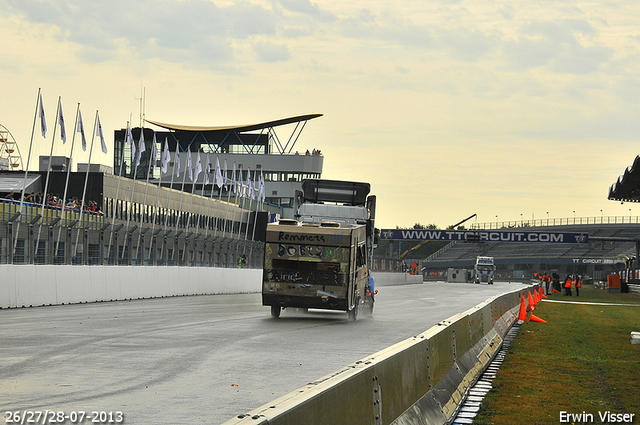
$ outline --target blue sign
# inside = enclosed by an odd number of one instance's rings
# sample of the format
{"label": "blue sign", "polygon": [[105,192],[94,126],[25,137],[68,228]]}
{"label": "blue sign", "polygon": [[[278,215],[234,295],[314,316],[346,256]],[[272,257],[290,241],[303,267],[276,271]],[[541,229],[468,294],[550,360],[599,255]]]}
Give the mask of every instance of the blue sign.
{"label": "blue sign", "polygon": [[588,243],[588,233],[580,233],[544,232],[533,232],[490,230],[438,230],[406,229],[381,229],[381,239],[388,240],[418,240],[422,241],[426,240],[439,241],[462,241],[497,242],[532,242],[555,243]]}

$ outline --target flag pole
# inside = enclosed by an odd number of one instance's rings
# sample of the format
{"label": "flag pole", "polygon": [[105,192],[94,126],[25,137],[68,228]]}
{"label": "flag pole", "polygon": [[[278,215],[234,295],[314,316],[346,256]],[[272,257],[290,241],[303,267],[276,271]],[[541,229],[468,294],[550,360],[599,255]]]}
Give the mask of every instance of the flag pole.
{"label": "flag pole", "polygon": [[[255,209],[256,207],[254,218],[254,223],[252,231],[252,236],[250,248],[249,257],[252,258],[252,253],[253,247],[255,243],[255,230],[257,222],[257,218],[260,207],[260,203],[258,198],[255,203]],[[254,181],[255,179],[255,172],[254,174]]]}
{"label": "flag pole", "polygon": [[[142,152],[140,152],[140,148],[144,141],[144,128],[141,127],[141,132],[140,136],[138,149],[135,160],[133,158],[131,159],[135,161],[134,164],[132,179],[130,201],[127,213],[127,221],[125,229],[125,233],[127,235],[133,211],[133,199],[135,191],[136,182],[137,168],[139,161],[138,157],[141,158]],[[128,237],[125,237],[123,248],[123,258],[124,258]],[[135,145],[135,140],[132,140],[132,145]],[[128,248],[132,251],[132,246]],[[130,260],[132,255],[129,255]]]}
{"label": "flag pole", "polygon": [[[173,190],[174,176],[178,176],[179,174],[180,169],[179,164],[179,143],[176,139],[176,152],[174,162],[174,166],[172,170],[172,173],[170,185],[170,190]],[[165,216],[164,225],[164,229],[166,233],[167,226],[168,216]],[[171,200],[171,196],[169,196],[167,210],[170,211]]]}
{"label": "flag pole", "polygon": [[[171,208],[170,210],[173,187],[174,178],[180,170],[179,163],[179,142],[176,138],[176,151],[174,161],[174,166],[171,173],[170,189],[170,193],[168,198],[167,209],[167,213],[164,218],[164,228],[165,236],[168,234],[167,229],[168,220],[171,213]],[[163,242],[163,247],[161,251],[161,258],[164,258],[164,251],[165,245]],[[165,137],[165,143],[168,150],[167,137]],[[169,154],[169,161],[170,159],[170,152]],[[159,194],[160,189],[159,187],[158,192]]]}
{"label": "flag pole", "polygon": [[[182,203],[184,191],[184,185],[186,178],[186,172],[184,172],[181,187],[180,199],[179,203],[178,214],[176,221],[176,225],[175,230],[177,234],[177,232],[178,228],[182,214]],[[175,258],[176,251],[178,247],[179,246],[175,246],[173,251],[172,254],[172,262]],[[190,149],[191,148],[187,147],[188,152],[190,153]]]}
{"label": "flag pole", "polygon": [[[98,117],[98,112],[96,109],[96,116],[94,120],[94,124],[89,152],[89,156],[85,178],[84,186],[81,201],[79,221],[82,226],[82,219],[84,211],[85,204],[86,190],[87,189],[89,172],[91,161],[93,145],[94,143]],[[78,242],[80,231],[78,230],[75,244],[76,250],[75,254],[77,258],[77,251]],[[82,131],[84,134],[84,129],[82,127]],[[84,137],[83,133],[80,137]]]}
{"label": "flag pole", "polygon": [[[211,193],[208,210],[206,223],[205,236],[208,236],[209,226],[210,228],[211,213],[211,209],[213,202],[213,194],[215,186],[215,180],[212,186]],[[210,162],[209,153],[207,153],[207,168],[206,173],[207,179],[208,179],[211,169]]]}
{"label": "flag pole", "polygon": [[[62,206],[60,216],[62,222],[58,232],[58,236],[56,244],[55,256],[57,256],[61,236],[62,228],[64,224],[65,216],[66,199],[70,175],[71,165],[67,169],[66,178],[62,201]],[[80,102],[77,105],[76,117],[75,121],[70,154],[70,162],[72,161],[75,142],[75,138],[77,131],[78,119],[80,111]]]}
{"label": "flag pole", "polygon": [[219,216],[220,202],[222,191],[222,184],[218,185],[219,181],[218,182],[218,177],[220,174],[219,159],[218,155],[216,158],[216,174],[212,191],[215,189],[215,186],[219,186],[219,193],[216,207],[215,222],[214,234],[214,238],[216,237],[218,228],[219,220]]}
{"label": "flag pole", "polygon": [[[236,164],[234,160],[233,178],[233,182],[234,202],[234,208],[232,218],[232,238],[234,237],[233,235],[235,228],[234,223],[235,225],[235,220],[236,210],[238,210],[238,198],[237,181]],[[240,230],[238,228],[238,232],[237,233],[239,237]],[[236,245],[236,251],[237,249],[237,243]]]}
{"label": "flag pole", "polygon": [[[59,95],[58,104],[58,108],[56,114],[56,119],[54,123],[54,127],[50,152],[48,163],[47,171],[44,190],[43,194],[42,205],[43,212],[44,214],[44,209],[46,202],[46,198],[50,176],[51,164],[53,153],[55,141],[55,137],[58,123],[59,119],[59,115],[61,108],[61,98]],[[64,137],[62,134],[62,132],[60,137]],[[64,138],[63,141],[64,144]]]}
{"label": "flag pole", "polygon": [[[197,173],[195,176],[194,173],[193,164],[187,164],[192,166],[189,169],[191,174],[190,179],[192,183],[192,190],[189,202],[189,212],[187,216],[187,220],[185,232],[185,248],[183,251],[182,262],[184,262],[186,254],[187,249],[186,244],[187,239],[186,238],[186,234],[188,233],[192,216],[192,209],[193,199],[197,178]],[[198,162],[199,160],[199,151],[198,153]],[[197,163],[196,166],[197,168]]]}
{"label": "flag pole", "polygon": [[[143,199],[143,212],[140,216],[139,227],[141,231],[144,214],[144,208],[146,205],[149,184],[149,180],[152,168],[155,172],[155,163],[157,159],[156,138],[154,131],[154,135],[152,143],[152,148],[149,160],[146,182],[145,191]],[[140,259],[140,245],[142,237],[142,233],[143,232],[139,231],[136,251],[137,251],[136,257]],[[141,130],[144,131],[144,129]]]}
{"label": "flag pole", "polygon": [[[44,116],[44,109],[42,103],[41,88],[38,88],[38,92],[34,117],[30,142],[29,151],[27,159],[27,164],[25,170],[22,192],[19,209],[20,214],[22,215],[27,181],[34,137],[35,133],[35,128],[39,110],[40,111],[41,117],[41,129],[44,137],[46,134],[46,122]],[[13,258],[15,255],[19,233],[20,226],[22,218],[17,221],[17,225],[13,245],[11,263],[13,263]]]}
{"label": "flag pole", "polygon": [[[247,183],[247,192],[248,197],[251,196],[251,187],[250,170],[248,170]],[[245,241],[248,240],[248,233],[250,217],[250,212],[247,217],[247,222],[245,234]],[[249,203],[249,211],[251,211],[251,200]]]}
{"label": "flag pole", "polygon": [[[203,178],[203,182],[201,185],[200,203],[197,216],[202,217],[203,201],[205,197],[205,187],[206,183],[208,180],[208,170],[209,172],[208,153],[207,155],[207,166],[205,169],[205,177]],[[196,228],[196,236],[197,234],[198,236],[201,225],[200,227],[200,218],[198,218],[198,220]]]}
{"label": "flag pole", "polygon": [[[52,141],[48,163],[47,172],[45,181],[45,185],[42,197],[42,203],[41,207],[43,219],[46,218],[45,212],[46,198],[47,194],[50,175],[52,157],[54,148],[57,125],[60,119],[61,103],[61,98],[59,95],[58,104],[58,108],[56,112],[56,118],[54,124],[54,128],[52,137]],[[40,224],[36,241],[36,256],[39,244],[42,227]],[[61,137],[63,137],[63,144],[66,138],[64,134],[64,128],[61,128]]]}
{"label": "flag pole", "polygon": [[[164,149],[161,155],[161,171],[157,187],[157,191],[156,200],[153,213],[153,218],[151,231],[152,235],[150,239],[149,252],[150,254],[149,257],[150,262],[152,258],[153,240],[155,226],[157,219],[159,204],[160,193],[162,178],[162,171],[164,160]],[[168,144],[166,144],[166,145],[168,151]],[[154,133],[154,139],[155,137],[155,131]],[[166,143],[166,137],[164,142]]]}
{"label": "flag pole", "polygon": [[[124,147],[127,141],[128,134],[129,122],[127,122],[127,130],[125,130],[121,152],[122,153],[121,164],[119,168],[118,181],[114,203],[113,207],[109,210],[112,216],[111,225],[112,229],[111,229],[108,248],[107,255],[110,255],[112,243],[114,229],[113,229],[115,221],[117,205],[121,180],[122,175],[122,171],[124,167],[125,162]],[[116,246],[115,260],[119,259],[118,258],[117,248]]]}

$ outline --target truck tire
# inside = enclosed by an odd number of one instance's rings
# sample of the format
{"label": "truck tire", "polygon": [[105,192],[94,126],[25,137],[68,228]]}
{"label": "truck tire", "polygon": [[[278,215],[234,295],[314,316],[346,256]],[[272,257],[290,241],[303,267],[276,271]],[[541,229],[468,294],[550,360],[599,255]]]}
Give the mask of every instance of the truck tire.
{"label": "truck tire", "polygon": [[279,306],[271,306],[271,316],[274,318],[279,318],[281,313],[281,307]]}
{"label": "truck tire", "polygon": [[348,315],[349,321],[353,321],[352,322],[356,321],[358,313],[359,301],[357,298],[354,308],[348,311]]}

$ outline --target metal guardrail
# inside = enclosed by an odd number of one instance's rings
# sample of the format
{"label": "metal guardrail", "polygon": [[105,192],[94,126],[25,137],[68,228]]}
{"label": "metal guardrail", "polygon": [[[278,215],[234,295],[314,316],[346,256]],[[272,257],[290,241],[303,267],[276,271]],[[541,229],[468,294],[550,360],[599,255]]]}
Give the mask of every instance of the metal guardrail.
{"label": "metal guardrail", "polygon": [[51,225],[56,224],[64,226],[68,226],[72,223],[79,223],[80,227],[91,229],[100,229],[104,224],[104,214],[90,211],[81,211],[74,209],[66,209],[63,211],[61,207],[49,206],[42,207],[41,205],[30,203],[20,203],[19,201],[3,200],[0,203],[0,221],[17,222],[31,224],[39,223],[45,225]]}
{"label": "metal guardrail", "polygon": [[514,228],[539,227],[557,226],[578,225],[633,224],[640,224],[640,216],[617,216],[583,217],[557,218],[549,218],[530,220],[523,219],[519,220],[509,221],[478,223],[474,223],[470,225],[470,229],[475,230],[507,229]]}

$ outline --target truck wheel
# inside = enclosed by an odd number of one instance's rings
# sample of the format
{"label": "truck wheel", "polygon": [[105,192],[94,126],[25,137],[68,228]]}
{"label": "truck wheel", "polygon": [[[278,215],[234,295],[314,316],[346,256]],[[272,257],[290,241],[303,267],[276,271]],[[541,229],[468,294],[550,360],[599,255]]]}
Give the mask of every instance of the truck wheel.
{"label": "truck wheel", "polygon": [[271,306],[271,316],[274,318],[279,318],[281,313],[281,307],[279,306]]}
{"label": "truck wheel", "polygon": [[356,321],[358,312],[359,300],[357,300],[353,309],[348,311],[348,315],[349,321]]}

